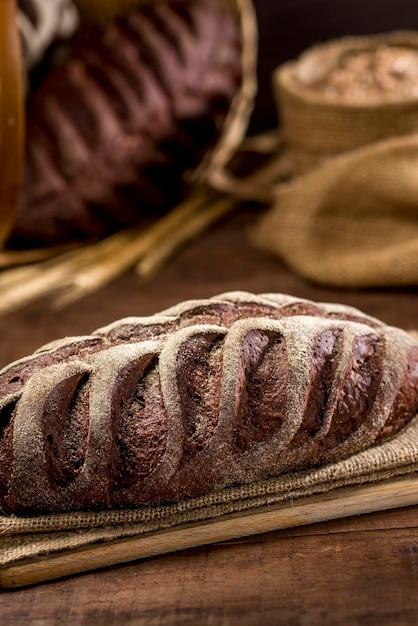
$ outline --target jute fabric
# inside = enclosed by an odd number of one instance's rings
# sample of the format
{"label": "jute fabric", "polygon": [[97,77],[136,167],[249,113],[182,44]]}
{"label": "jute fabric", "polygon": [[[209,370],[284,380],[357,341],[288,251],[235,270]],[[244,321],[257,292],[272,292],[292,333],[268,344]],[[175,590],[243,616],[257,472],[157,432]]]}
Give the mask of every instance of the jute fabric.
{"label": "jute fabric", "polygon": [[298,61],[286,64],[277,70],[274,81],[282,122],[281,132],[293,170],[290,182],[276,181],[273,204],[253,230],[252,241],[261,249],[277,256],[296,272],[314,283],[346,288],[414,285],[418,283],[418,97],[389,100],[382,95],[382,102],[356,103],[347,104],[340,98],[331,98],[309,87],[309,76],[321,77],[335,63],[338,56],[350,50],[396,45],[418,50],[418,33],[399,32],[373,37],[348,38],[313,48],[305,53]]}
{"label": "jute fabric", "polygon": [[146,533],[155,533],[164,529],[173,529],[183,524],[215,520],[229,514],[246,514],[268,505],[293,501],[303,497],[330,492],[337,488],[375,482],[415,472],[418,468],[418,417],[411,424],[392,440],[352,456],[346,460],[308,471],[297,472],[235,487],[228,488],[170,505],[134,509],[76,513],[30,517],[0,516],[0,565],[10,565],[30,557],[37,557],[122,538],[140,536]]}
{"label": "jute fabric", "polygon": [[275,202],[254,228],[251,235],[253,242],[262,249],[280,257],[291,269],[313,282],[338,287],[402,286],[418,284],[418,134],[387,140],[348,152],[327,162],[296,178],[290,184],[277,186]]}
{"label": "jute fabric", "polygon": [[296,61],[285,63],[276,70],[273,77],[273,86],[283,126],[283,135],[288,144],[315,153],[335,153],[350,150],[365,144],[375,142],[385,138],[418,132],[418,100],[416,95],[404,99],[398,98],[396,92],[388,98],[383,91],[380,98],[355,102],[348,101],[341,95],[329,96],[326,92],[310,87],[312,83],[325,79],[328,72],[332,70],[346,54],[387,47],[418,50],[418,32],[410,31],[396,31],[391,33],[366,37],[349,37],[313,47],[307,51]]}

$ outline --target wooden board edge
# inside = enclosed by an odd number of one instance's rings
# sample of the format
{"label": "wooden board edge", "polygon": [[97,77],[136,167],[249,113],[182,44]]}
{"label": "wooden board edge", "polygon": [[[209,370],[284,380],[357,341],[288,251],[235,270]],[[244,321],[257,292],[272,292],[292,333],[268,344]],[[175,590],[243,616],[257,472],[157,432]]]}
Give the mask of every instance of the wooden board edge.
{"label": "wooden board edge", "polygon": [[267,532],[334,519],[414,505],[418,504],[418,473],[407,476],[371,484],[340,488],[325,494],[303,498],[293,501],[265,507],[241,514],[228,515],[214,520],[189,524],[144,535],[126,538],[24,560],[0,568],[0,587],[5,589],[16,588],[145,558],[181,550]]}

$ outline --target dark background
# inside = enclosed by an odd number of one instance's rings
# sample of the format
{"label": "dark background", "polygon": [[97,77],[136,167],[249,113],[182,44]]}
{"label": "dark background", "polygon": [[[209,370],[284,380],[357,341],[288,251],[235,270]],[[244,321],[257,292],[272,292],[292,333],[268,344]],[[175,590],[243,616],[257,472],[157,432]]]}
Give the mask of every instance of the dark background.
{"label": "dark background", "polygon": [[258,70],[259,92],[249,132],[259,132],[277,125],[277,118],[271,90],[271,76],[274,69],[284,61],[298,56],[301,51],[314,44],[345,35],[368,34],[400,29],[418,29],[418,0],[254,0],[259,26],[259,66]]}

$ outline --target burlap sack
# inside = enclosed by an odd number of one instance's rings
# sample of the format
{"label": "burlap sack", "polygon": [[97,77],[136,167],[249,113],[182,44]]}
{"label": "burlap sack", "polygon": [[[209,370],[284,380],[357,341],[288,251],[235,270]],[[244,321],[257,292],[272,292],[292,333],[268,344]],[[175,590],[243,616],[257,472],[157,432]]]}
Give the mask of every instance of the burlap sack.
{"label": "burlap sack", "polygon": [[287,159],[293,167],[291,184],[276,184],[273,205],[253,231],[251,240],[262,249],[277,255],[291,268],[309,280],[326,285],[341,287],[397,286],[417,284],[418,278],[418,97],[402,98],[393,93],[390,99],[383,95],[381,101],[349,103],[338,97],[329,98],[326,94],[309,87],[312,81],[321,79],[341,55],[349,50],[372,49],[376,46],[400,46],[418,51],[418,33],[393,33],[388,35],[344,39],[314,48],[303,55],[299,61],[286,64],[277,70],[274,81],[282,122],[281,132],[287,149]]}
{"label": "burlap sack", "polygon": [[331,96],[324,90],[312,87],[316,84],[321,83],[346,55],[357,52],[377,50],[383,48],[418,50],[418,32],[400,31],[386,34],[364,37],[348,37],[313,47],[307,51],[296,61],[285,63],[276,70],[273,77],[273,87],[282,123],[282,135],[287,144],[293,148],[319,155],[341,153],[385,138],[418,132],[418,95],[406,97],[396,92],[390,93],[382,92],[379,99],[354,99],[350,101],[338,93]]}
{"label": "burlap sack", "polygon": [[298,178],[286,186],[278,187],[275,204],[258,223],[251,234],[252,241],[264,250],[277,255],[292,269],[311,281],[337,287],[359,287],[412,285],[418,282],[418,134],[384,141],[361,148],[336,158]]}

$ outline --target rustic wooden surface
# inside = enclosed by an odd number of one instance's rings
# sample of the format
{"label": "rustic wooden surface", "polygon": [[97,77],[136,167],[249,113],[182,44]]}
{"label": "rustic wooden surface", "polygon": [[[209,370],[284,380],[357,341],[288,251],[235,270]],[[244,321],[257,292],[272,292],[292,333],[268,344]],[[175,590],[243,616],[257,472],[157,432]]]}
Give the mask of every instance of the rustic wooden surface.
{"label": "rustic wooden surface", "polygon": [[418,474],[409,475],[378,482],[333,490],[324,494],[299,498],[294,501],[257,508],[250,511],[228,515],[205,522],[198,522],[143,535],[89,545],[75,549],[24,559],[0,569],[0,589],[15,589],[112,566],[215,543],[224,543],[231,540],[291,528],[373,512],[418,505]]}
{"label": "rustic wooden surface", "polygon": [[[16,591],[0,592],[0,615],[2,624],[71,625],[109,625],[130,624],[152,626],[186,624],[242,626],[283,624],[292,625],[363,624],[367,626],[418,625],[418,506],[265,534],[153,558]],[[390,323],[410,328],[418,325],[418,290],[351,292],[330,290],[308,285],[290,273],[275,260],[250,247],[246,232],[257,215],[243,211],[185,250],[151,282],[142,284],[132,272],[101,291],[60,312],[52,311],[45,301],[0,320],[0,366],[29,353],[44,343],[64,335],[86,333],[121,316],[150,314],[183,299],[204,297],[229,290],[240,289],[257,292],[280,291],[317,300],[349,303]]]}

